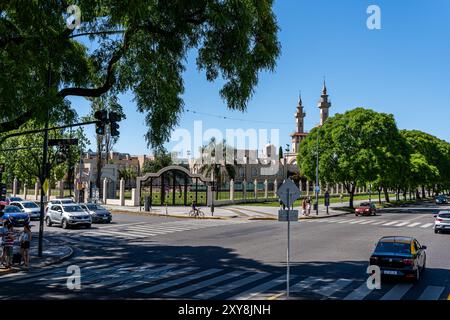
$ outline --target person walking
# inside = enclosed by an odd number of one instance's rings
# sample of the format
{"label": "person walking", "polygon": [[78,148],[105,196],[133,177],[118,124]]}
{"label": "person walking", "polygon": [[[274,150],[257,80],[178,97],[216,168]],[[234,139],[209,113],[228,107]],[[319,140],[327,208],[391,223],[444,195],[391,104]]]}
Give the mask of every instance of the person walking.
{"label": "person walking", "polygon": [[4,267],[6,264],[6,255],[5,242],[5,238],[7,231],[8,222],[9,221],[5,220],[1,229],[0,230],[0,246],[2,250],[1,259],[1,263]]}
{"label": "person walking", "polygon": [[343,202],[343,196],[341,192],[340,197],[340,201],[342,205]]}
{"label": "person walking", "polygon": [[306,204],[307,216],[309,216],[311,212],[311,199],[309,196],[306,201]]}
{"label": "person walking", "polygon": [[307,204],[306,202],[306,198],[303,198],[302,203],[302,215],[306,215],[306,208]]}
{"label": "person walking", "polygon": [[14,241],[14,228],[12,224],[10,223],[7,228],[9,228],[8,229],[5,235],[4,242],[4,250],[6,251],[5,260],[5,265],[6,269],[10,269],[12,264],[13,249]]}
{"label": "person walking", "polygon": [[24,266],[29,269],[29,254],[30,244],[32,239],[32,235],[30,225],[25,223],[24,228],[19,238],[20,246],[20,251],[23,261]]}

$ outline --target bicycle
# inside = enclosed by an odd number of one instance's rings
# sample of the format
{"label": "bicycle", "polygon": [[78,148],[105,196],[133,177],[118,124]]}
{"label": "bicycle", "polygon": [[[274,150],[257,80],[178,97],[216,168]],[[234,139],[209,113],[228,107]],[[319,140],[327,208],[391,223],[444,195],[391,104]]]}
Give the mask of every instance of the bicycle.
{"label": "bicycle", "polygon": [[198,217],[204,218],[205,215],[203,211],[199,209],[192,209],[191,211],[190,209],[189,216],[191,217],[199,218]]}

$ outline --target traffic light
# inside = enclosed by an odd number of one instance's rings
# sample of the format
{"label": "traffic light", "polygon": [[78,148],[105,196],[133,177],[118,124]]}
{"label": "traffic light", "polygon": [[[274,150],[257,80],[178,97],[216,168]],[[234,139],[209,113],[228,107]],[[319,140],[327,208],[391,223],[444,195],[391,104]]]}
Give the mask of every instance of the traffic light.
{"label": "traffic light", "polygon": [[96,125],[96,134],[100,135],[104,135],[105,133],[105,125],[108,124],[108,115],[106,110],[100,110],[95,112],[94,116],[97,122]]}
{"label": "traffic light", "polygon": [[117,122],[121,121],[121,117],[118,113],[114,112],[110,112],[109,115],[110,130],[111,136],[119,136],[120,132],[118,130],[120,126],[119,125]]}

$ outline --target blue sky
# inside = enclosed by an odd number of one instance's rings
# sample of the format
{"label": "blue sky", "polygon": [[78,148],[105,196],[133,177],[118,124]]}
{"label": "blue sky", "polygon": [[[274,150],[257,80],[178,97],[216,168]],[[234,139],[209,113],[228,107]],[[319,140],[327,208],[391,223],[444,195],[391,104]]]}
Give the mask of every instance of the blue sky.
{"label": "blue sky", "polygon": [[[196,69],[195,63],[196,51],[189,55],[185,75],[185,108],[203,113],[215,114],[241,120],[228,120],[185,112],[179,126],[192,132],[195,121],[203,121],[203,129],[216,128],[225,133],[225,129],[279,129],[280,143],[283,147],[290,142],[289,134],[295,130],[295,114],[299,90],[301,90],[306,114],[305,127],[307,131],[319,122],[319,111],[317,105],[321,92],[323,78],[325,75],[332,105],[330,115],[362,106],[381,112],[393,113],[400,129],[420,129],[450,142],[449,122],[450,118],[450,1],[446,0],[371,0],[314,0],[276,0],[274,8],[280,28],[279,39],[283,48],[274,73],[263,72],[247,112],[228,111],[219,94],[221,83],[208,83],[203,73]],[[144,124],[144,115],[137,112],[131,93],[120,97],[128,118],[121,123],[121,137],[114,150],[135,154],[151,154],[143,137],[146,131]],[[366,27],[367,7],[373,4],[381,8],[381,30],[370,30]],[[80,116],[88,113],[88,104],[83,98],[71,99]],[[89,127],[86,131],[93,142],[94,129]],[[169,151],[176,143],[171,142],[165,145]]]}

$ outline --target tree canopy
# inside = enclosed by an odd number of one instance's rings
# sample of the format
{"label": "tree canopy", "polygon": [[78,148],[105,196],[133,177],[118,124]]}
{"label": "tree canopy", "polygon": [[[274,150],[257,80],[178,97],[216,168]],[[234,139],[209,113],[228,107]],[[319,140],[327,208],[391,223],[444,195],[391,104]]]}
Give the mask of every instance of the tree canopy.
{"label": "tree canopy", "polygon": [[[223,80],[223,86],[219,93],[230,109],[245,110],[257,84],[259,71],[273,70],[280,51],[280,45],[277,38],[278,27],[272,8],[274,0],[137,0],[132,2],[120,0],[79,0],[69,3],[62,0],[23,1],[5,0],[0,3],[0,116],[0,133],[18,129],[31,119],[42,124],[49,113],[53,117],[63,117],[71,108],[68,98],[75,96],[90,98],[132,91],[138,111],[144,114],[147,127],[146,140],[149,145],[159,147],[169,138],[171,130],[177,125],[183,109],[182,95],[184,91],[183,74],[188,53],[195,50],[198,54],[196,61],[197,68],[205,73],[207,81]],[[73,3],[81,9],[81,24],[79,29],[67,27],[67,9]]]}

